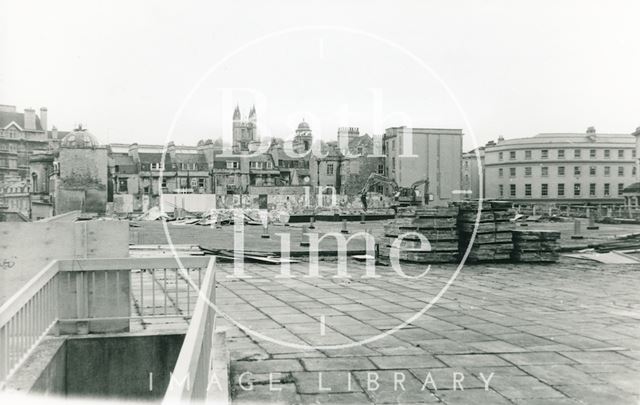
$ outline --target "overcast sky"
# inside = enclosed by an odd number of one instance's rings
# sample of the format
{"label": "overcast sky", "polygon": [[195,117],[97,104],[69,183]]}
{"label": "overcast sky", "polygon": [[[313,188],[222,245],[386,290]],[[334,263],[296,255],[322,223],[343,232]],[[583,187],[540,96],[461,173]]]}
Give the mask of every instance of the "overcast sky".
{"label": "overcast sky", "polygon": [[502,135],[506,138],[529,136],[542,132],[582,132],[592,125],[600,132],[631,133],[640,123],[640,1],[385,1],[235,1],[231,2],[39,1],[0,1],[0,104],[15,104],[19,109],[49,107],[49,123],[67,131],[80,121],[103,143],[120,142],[195,144],[199,139],[229,136],[233,107],[239,102],[244,115],[255,102],[261,134],[289,138],[302,118],[310,123],[315,135],[327,140],[334,137],[338,126],[358,126],[363,133],[377,133],[390,126],[462,128],[465,132],[465,150],[473,147],[472,130],[481,144]]}

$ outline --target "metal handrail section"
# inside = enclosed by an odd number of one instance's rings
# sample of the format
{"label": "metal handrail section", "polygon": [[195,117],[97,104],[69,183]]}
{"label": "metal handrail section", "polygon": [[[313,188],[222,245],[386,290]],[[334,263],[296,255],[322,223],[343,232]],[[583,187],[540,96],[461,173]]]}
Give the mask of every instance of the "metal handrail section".
{"label": "metal handrail section", "polygon": [[201,285],[200,292],[186,335],[163,400],[163,404],[172,404],[186,402],[193,400],[202,401],[207,400],[207,393],[212,376],[213,343],[216,318],[216,311],[210,304],[215,302],[215,257],[212,257],[209,261],[205,275]]}
{"label": "metal handrail section", "polygon": [[6,381],[20,366],[32,351],[57,323],[58,317],[58,289],[56,275],[59,271],[58,262],[54,260],[35,276],[0,307],[0,390]]}
{"label": "metal handrail section", "polygon": [[202,274],[210,261],[208,257],[185,257],[120,258],[112,259],[76,259],[59,261],[59,271],[80,277],[80,284],[86,283],[86,291],[99,291],[104,287],[109,291],[106,295],[115,296],[117,306],[118,292],[113,290],[114,286],[107,282],[107,278],[119,284],[121,270],[130,271],[130,297],[124,297],[120,301],[132,299],[137,313],[130,313],[106,316],[97,314],[88,305],[84,305],[88,298],[82,296],[78,301],[78,311],[69,319],[61,316],[60,322],[77,321],[97,321],[133,319],[172,318],[179,317],[189,319],[195,306],[190,303],[197,298],[197,292],[202,282]]}
{"label": "metal handrail section", "polygon": [[[72,320],[77,321],[116,320],[178,316],[189,317],[192,310],[190,306],[191,293],[195,299],[202,283],[211,283],[213,276],[203,279],[200,269],[207,269],[207,274],[214,272],[211,257],[159,257],[157,258],[128,258],[55,260],[50,263],[0,307],[0,389],[42,340],[59,322]],[[133,298],[139,303],[139,314],[128,313],[123,316],[97,316],[90,311],[87,301],[89,293],[96,292],[96,287],[110,285],[106,280],[117,280],[122,270],[131,271],[127,276],[130,280],[130,296],[124,297],[122,304],[129,308],[129,300]],[[70,275],[75,275],[77,291],[75,304],[77,312],[70,317],[61,315],[61,305],[66,304],[61,301],[62,287]],[[134,272],[139,273],[140,281],[138,290],[133,289]],[[145,290],[149,282],[143,282],[143,275],[150,276],[151,286]],[[179,281],[186,285],[186,289],[178,290]],[[155,302],[158,294],[164,297],[163,302]],[[104,295],[117,295],[115,291],[105,291]],[[179,308],[178,302],[186,302],[186,308]],[[208,294],[214,288],[209,285]],[[173,313],[170,309],[169,305],[173,306]]]}

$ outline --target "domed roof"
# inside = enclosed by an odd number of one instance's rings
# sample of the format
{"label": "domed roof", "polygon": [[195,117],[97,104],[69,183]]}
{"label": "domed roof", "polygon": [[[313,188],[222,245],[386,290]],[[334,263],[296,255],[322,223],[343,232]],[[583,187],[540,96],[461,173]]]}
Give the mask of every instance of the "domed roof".
{"label": "domed roof", "polygon": [[308,124],[303,120],[298,126],[297,130],[309,130],[310,128]]}
{"label": "domed roof", "polygon": [[79,127],[65,136],[62,140],[60,146],[64,148],[76,148],[80,149],[87,148],[93,149],[99,145],[97,139],[89,132],[81,126]]}

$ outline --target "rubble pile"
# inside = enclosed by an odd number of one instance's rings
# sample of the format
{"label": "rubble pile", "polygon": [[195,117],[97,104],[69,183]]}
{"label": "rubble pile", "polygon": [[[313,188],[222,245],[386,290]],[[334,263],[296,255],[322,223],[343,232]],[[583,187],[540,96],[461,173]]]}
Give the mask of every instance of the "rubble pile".
{"label": "rubble pile", "polygon": [[513,245],[512,260],[519,262],[557,262],[559,258],[558,248],[559,249],[560,232],[545,230],[517,230],[512,232],[513,240]]}

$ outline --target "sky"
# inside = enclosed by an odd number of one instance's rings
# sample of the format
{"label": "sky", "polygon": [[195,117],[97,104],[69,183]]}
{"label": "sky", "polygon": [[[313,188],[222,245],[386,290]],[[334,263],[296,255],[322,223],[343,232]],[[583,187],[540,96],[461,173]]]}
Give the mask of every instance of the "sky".
{"label": "sky", "polygon": [[632,133],[640,123],[640,1],[269,1],[54,1],[0,1],[0,104],[16,105],[18,109],[48,107],[49,124],[68,131],[81,122],[103,143],[161,143],[194,144],[200,139],[231,138],[232,113],[237,103],[245,116],[255,103],[261,136],[292,137],[299,122],[305,120],[319,139],[335,139],[338,126],[359,126],[361,133],[380,134],[389,126],[463,128],[465,150],[494,139],[525,137],[544,132],[584,132],[589,125],[605,133]]}

